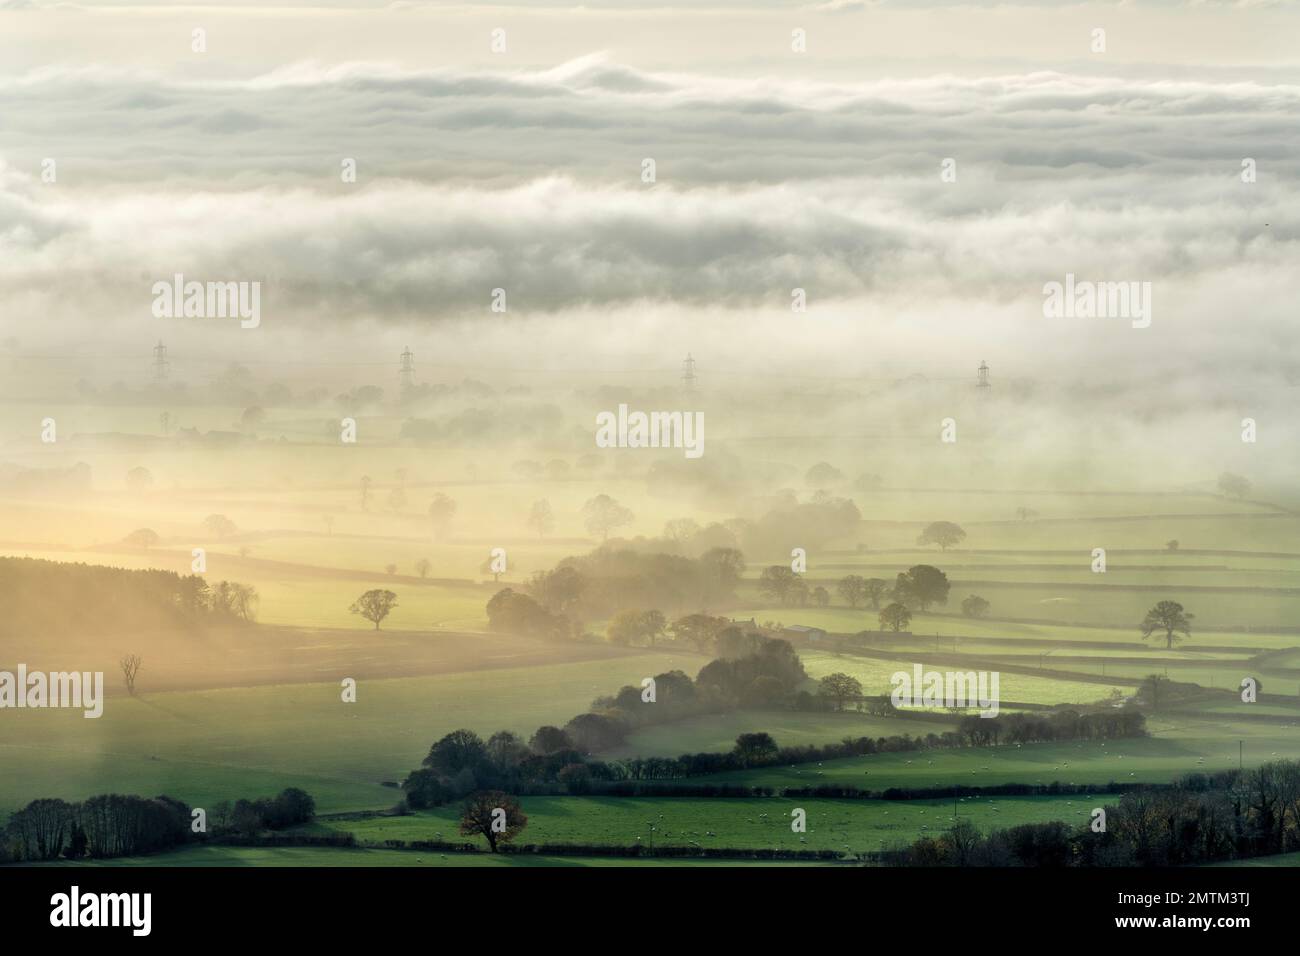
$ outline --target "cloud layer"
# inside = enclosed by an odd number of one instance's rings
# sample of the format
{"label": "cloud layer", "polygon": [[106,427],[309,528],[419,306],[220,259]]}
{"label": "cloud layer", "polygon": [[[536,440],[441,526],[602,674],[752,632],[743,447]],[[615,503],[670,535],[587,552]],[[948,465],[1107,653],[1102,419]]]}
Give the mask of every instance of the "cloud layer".
{"label": "cloud layer", "polygon": [[[786,336],[792,288],[805,289],[816,323],[805,327],[811,347],[837,351],[870,324],[876,358],[898,359],[933,341],[996,352],[1068,356],[1084,343],[1140,366],[1193,365],[1212,353],[1225,369],[1258,364],[1261,342],[1279,364],[1297,343],[1287,304],[1295,299],[1299,86],[1276,84],[1033,74],[845,83],[653,72],[593,56],[545,70],[501,72],[301,63],[244,79],[194,81],[119,69],[49,69],[0,81],[0,111],[10,125],[0,176],[0,287],[10,308],[99,335],[145,329],[153,281],[179,273],[198,280],[263,280],[263,321],[273,328],[420,324],[487,315],[492,289],[505,288],[510,312],[575,329],[639,310],[685,324],[702,312],[765,327],[768,346]],[[1070,272],[1087,279],[1152,282],[1157,302],[1153,330],[1138,343],[1121,323],[1053,327],[1041,315],[1041,286]],[[356,184],[340,181],[340,162],[350,156],[359,164]],[[57,183],[39,178],[46,156],[57,161]],[[1257,183],[1240,178],[1246,157],[1257,163]],[[943,159],[956,162],[956,182],[941,181]],[[656,161],[656,182],[641,180],[646,157]],[[1246,316],[1225,318],[1249,294]]]}

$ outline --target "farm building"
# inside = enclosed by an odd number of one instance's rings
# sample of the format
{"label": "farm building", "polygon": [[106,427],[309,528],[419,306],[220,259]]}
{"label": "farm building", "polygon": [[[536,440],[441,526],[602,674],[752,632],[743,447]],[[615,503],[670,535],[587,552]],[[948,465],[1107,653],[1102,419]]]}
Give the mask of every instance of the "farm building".
{"label": "farm building", "polygon": [[809,644],[826,643],[828,635],[826,630],[815,627],[800,625],[792,625],[784,628],[783,635],[791,640],[808,642]]}

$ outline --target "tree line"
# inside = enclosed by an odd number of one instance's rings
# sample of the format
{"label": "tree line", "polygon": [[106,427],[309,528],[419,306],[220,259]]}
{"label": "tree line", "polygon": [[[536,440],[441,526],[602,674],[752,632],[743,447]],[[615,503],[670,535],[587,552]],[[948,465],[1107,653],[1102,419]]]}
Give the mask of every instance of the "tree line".
{"label": "tree line", "polygon": [[23,861],[102,859],[131,856],[174,848],[190,841],[228,835],[250,837],[267,830],[281,829],[309,821],[315,817],[315,800],[302,789],[288,788],[275,797],[217,803],[201,830],[195,831],[197,815],[186,803],[165,795],[152,798],[119,794],[101,794],[74,803],[55,798],[41,798],[14,812],[0,835],[0,862]]}
{"label": "tree line", "polygon": [[510,731],[499,731],[485,740],[467,729],[456,730],[433,744],[420,769],[411,772],[402,784],[406,806],[415,809],[441,804],[486,788],[513,790],[545,784],[561,784],[571,793],[587,792],[599,782],[630,778],[622,764],[590,760],[590,754],[619,745],[634,729],[696,715],[729,710],[752,698],[754,685],[774,687],[780,695],[789,695],[807,676],[790,642],[751,634],[733,650],[745,652],[734,658],[720,658],[703,667],[694,680],[678,669],[656,675],[647,686],[627,685],[614,694],[597,698],[589,712],[575,716],[562,727],[543,725],[526,741]]}
{"label": "tree line", "polygon": [[253,587],[223,580],[211,586],[200,576],[153,569],[136,570],[26,558],[0,558],[0,592],[7,595],[5,614],[0,620],[0,633],[63,633],[71,630],[120,631],[192,626],[197,623],[248,623],[254,621],[257,596]]}
{"label": "tree line", "polygon": [[[1167,867],[1191,865],[1277,854],[1300,849],[1300,760],[1276,760],[1250,770],[1231,770],[1212,774],[1192,773],[1165,788],[1141,787],[1123,793],[1118,802],[1101,807],[1105,814],[1080,827],[1059,821],[1022,825],[983,834],[968,821],[962,821],[937,837],[925,836],[891,855],[890,862],[918,866]],[[1097,819],[1104,819],[1104,829],[1097,829]]]}
{"label": "tree line", "polygon": [[[1017,714],[996,718],[969,717],[962,720],[958,730],[935,734],[848,738],[836,743],[782,747],[766,731],[741,734],[730,752],[689,754],[674,758],[631,758],[618,762],[624,779],[674,779],[770,766],[785,766],[885,753],[911,752],[985,746],[998,744],[1075,740],[1108,740],[1146,735],[1144,716],[1138,711],[1128,709],[1111,712],[1081,713],[1071,709],[1044,716]],[[1000,721],[997,739],[976,726]]]}

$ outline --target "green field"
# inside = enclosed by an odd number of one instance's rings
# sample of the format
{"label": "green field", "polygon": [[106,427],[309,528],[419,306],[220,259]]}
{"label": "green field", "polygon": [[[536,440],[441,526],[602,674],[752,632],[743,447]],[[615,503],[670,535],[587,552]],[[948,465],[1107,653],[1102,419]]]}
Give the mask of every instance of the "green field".
{"label": "green field", "polygon": [[662,653],[637,655],[613,661],[475,671],[433,677],[361,681],[356,704],[342,704],[337,684],[304,684],[156,694],[137,699],[113,698],[100,719],[90,721],[73,711],[9,711],[0,727],[0,761],[8,770],[0,776],[0,813],[6,813],[38,796],[78,799],[100,792],[166,793],[200,807],[224,799],[268,795],[296,785],[313,794],[322,812],[391,806],[401,794],[381,783],[401,780],[421,762],[432,742],[452,730],[465,726],[487,736],[497,730],[512,730],[526,737],[544,723],[562,724],[587,708],[595,697],[684,663],[680,657]]}
{"label": "green field", "polygon": [[[1131,497],[1125,506],[1112,496],[1076,496],[1069,502],[1058,500],[1038,509],[1040,517],[1018,522],[1013,513],[1022,501],[991,495],[969,512],[960,509],[961,494],[913,496],[907,504],[894,495],[864,494],[854,498],[868,520],[840,545],[847,551],[861,542],[874,551],[892,551],[913,557],[941,555],[938,549],[917,549],[915,526],[936,519],[936,513],[963,516],[957,519],[969,535],[960,547],[946,552],[954,560],[962,560],[965,551],[984,550],[1078,551],[1086,558],[1096,546],[1119,552],[1135,549],[1162,553],[1168,540],[1179,540],[1181,550],[1230,550],[1264,552],[1296,552],[1298,516],[1212,496],[1187,496]],[[1001,520],[981,523],[967,516],[982,506]],[[872,521],[869,516],[888,513],[896,520]]]}
{"label": "green field", "polygon": [[830,712],[805,713],[781,711],[748,711],[704,716],[640,729],[629,736],[623,745],[602,754],[605,758],[644,756],[676,757],[688,753],[731,751],[738,734],[759,731],[769,732],[781,746],[822,745],[839,742],[846,737],[924,736],[930,733],[940,734],[956,725],[950,720],[915,719],[903,716],[889,718],[868,716],[850,710],[842,713]]}
{"label": "green field", "polygon": [[[1114,691],[1131,694],[1131,685],[1096,683],[1004,672],[998,677],[1001,699],[1029,703],[1093,703],[1103,700]],[[847,673],[862,682],[864,695],[889,694],[893,688],[890,679],[893,674],[900,671],[911,674],[914,662],[904,657],[892,660],[860,657],[850,653],[838,654],[820,651],[803,651],[800,655],[811,678],[816,679],[835,672]],[[936,665],[928,664],[926,669],[935,669]],[[970,669],[968,664],[958,669]]]}
{"label": "green field", "polygon": [[1300,729],[1280,724],[1253,724],[1185,718],[1174,724],[1154,722],[1151,737],[1103,742],[1059,742],[935,751],[915,754],[885,753],[790,767],[771,767],[720,774],[696,780],[770,787],[803,787],[823,785],[845,785],[871,789],[895,787],[929,787],[955,784],[990,786],[1009,783],[1102,785],[1111,782],[1169,782],[1188,772],[1229,769],[1238,766],[1238,740],[1243,742],[1241,758],[1246,767],[1275,759],[1300,757]]}
{"label": "green field", "polygon": [[[900,638],[879,630],[875,612],[864,608],[853,609],[842,606],[794,608],[768,604],[746,604],[727,613],[736,620],[776,621],[785,625],[802,624],[824,628],[833,633],[856,634],[866,630],[871,643],[880,647],[926,645],[951,648],[955,636],[959,652],[963,646],[963,638],[987,638],[1023,641],[1028,645],[1046,644],[1048,649],[1065,642],[1114,643],[1156,654],[1163,653],[1161,641],[1143,641],[1138,627],[1105,627],[1079,626],[1066,623],[1029,623],[964,617],[954,613],[932,613],[916,615],[910,625],[911,638]],[[1185,644],[1190,647],[1205,646],[1280,649],[1300,646],[1300,635],[1268,631],[1236,632],[1197,627]]]}
{"label": "green field", "polygon": [[[459,867],[607,867],[616,866],[657,867],[680,866],[682,861],[673,859],[572,856],[545,856],[536,854],[442,853],[365,848],[301,847],[262,848],[252,847],[196,846],[165,853],[103,861],[89,860],[74,864],[62,862],[37,865],[111,867],[130,866],[163,867],[321,867],[326,868]],[[837,865],[830,861],[764,861],[699,859],[690,861],[691,866],[725,867],[744,866],[814,866]]]}
{"label": "green field", "polygon": [[[569,844],[720,847],[742,849],[827,849],[855,853],[907,844],[927,833],[940,832],[953,824],[954,814],[985,829],[1017,823],[1060,820],[1085,822],[1089,811],[1107,801],[1099,795],[1062,797],[965,798],[957,801],[903,801],[755,798],[523,797],[520,803],[529,823],[515,842],[522,844]],[[457,836],[458,807],[446,807],[402,817],[381,817],[358,820],[321,820],[307,828],[308,832],[351,832],[362,842],[441,840],[457,842],[467,839]],[[792,832],[792,812],[798,808],[806,812],[807,833]]]}

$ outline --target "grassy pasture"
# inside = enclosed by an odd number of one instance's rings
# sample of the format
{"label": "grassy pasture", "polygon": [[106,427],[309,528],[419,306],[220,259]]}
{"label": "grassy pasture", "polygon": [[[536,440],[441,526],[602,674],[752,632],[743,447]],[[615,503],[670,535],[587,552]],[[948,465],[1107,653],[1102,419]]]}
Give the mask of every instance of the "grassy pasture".
{"label": "grassy pasture", "polygon": [[1096,661],[1119,660],[1173,662],[1224,661],[1249,659],[1250,655],[1244,652],[1187,650],[1177,647],[1172,651],[1147,647],[1129,648],[1116,642],[1107,647],[1073,647],[1059,642],[1018,640],[1008,642],[962,638],[958,640],[928,638],[920,640],[906,641],[873,650],[907,653],[971,655],[981,657],[994,657],[1032,667],[1049,666],[1055,669],[1078,669],[1096,673]]}
{"label": "grassy pasture", "polygon": [[[1196,616],[1195,635],[1203,628],[1210,630],[1247,627],[1257,630],[1292,626],[1300,617],[1300,596],[1254,591],[1247,587],[1227,592],[1195,591],[1196,582],[1170,590],[1130,590],[1096,582],[1065,585],[1039,584],[966,584],[950,575],[951,587],[948,606],[954,617],[966,595],[975,593],[991,602],[990,616],[1028,621],[1054,620],[1066,624],[1119,628],[1126,622],[1131,622],[1130,640],[1139,638],[1138,626],[1147,610],[1161,600],[1176,600]],[[851,632],[879,629],[878,612],[869,609],[793,607],[770,603],[752,584],[738,590],[739,608],[732,612],[735,617],[755,617],[760,623],[767,620],[827,626],[819,621],[835,621],[831,629]],[[945,615],[923,614],[914,616],[911,627],[929,629],[930,621]],[[836,601],[835,581],[829,578],[821,582]],[[972,619],[958,618],[964,624]]]}
{"label": "grassy pasture", "polygon": [[349,610],[352,603],[368,589],[383,588],[396,592],[398,604],[380,627],[393,630],[482,630],[488,626],[484,607],[492,592],[481,589],[385,581],[373,579],[341,580],[297,578],[286,580],[268,580],[259,585],[258,620],[264,623],[318,627],[354,628],[373,632],[373,625]]}
{"label": "grassy pasture", "polygon": [[[1132,691],[1127,685],[1094,683],[1004,672],[999,677],[1000,699],[1030,703],[1088,703],[1105,699],[1114,688],[1124,693]],[[886,660],[820,651],[803,651],[800,656],[810,677],[817,679],[831,673],[842,672],[857,678],[862,684],[865,695],[886,694],[892,692],[891,675],[899,671],[912,672],[913,662],[904,657]],[[954,666],[946,669],[969,670],[970,666]],[[927,664],[925,669],[937,669],[937,665]]]}
{"label": "grassy pasture", "polygon": [[1239,689],[1242,678],[1249,676],[1259,678],[1263,692],[1295,696],[1300,689],[1300,681],[1293,677],[1271,679],[1269,669],[1254,666],[1244,660],[1207,663],[1199,662],[1172,662],[1164,668],[1107,661],[1106,675],[1122,675],[1140,679],[1153,672],[1167,675],[1171,680],[1196,683],[1206,687],[1222,689]]}
{"label": "grassy pasture", "polygon": [[940,733],[953,727],[955,722],[911,719],[907,717],[877,718],[850,711],[842,713],[804,713],[777,711],[743,711],[729,714],[710,715],[641,729],[630,735],[623,745],[601,754],[605,759],[640,756],[674,757],[689,753],[731,751],[739,734],[758,731],[769,732],[781,746],[820,745],[839,742],[845,737],[872,737]]}
{"label": "grassy pasture", "polygon": [[[1058,521],[1073,519],[1097,520],[1097,516],[1134,518],[1156,515],[1191,515],[1211,513],[1253,514],[1271,510],[1253,502],[1228,499],[1215,494],[1179,493],[1162,494],[1140,491],[1097,493],[1087,490],[1070,493],[1045,491],[977,490],[949,486],[944,488],[886,489],[865,492],[847,487],[836,490],[854,499],[865,518],[888,515],[891,520],[870,522],[881,530],[896,524],[922,524],[937,520],[958,520],[970,532],[972,526],[982,530],[1009,528],[1024,530]],[[869,543],[869,547],[915,547],[916,531],[899,544]],[[1017,508],[1031,508],[1039,514],[1026,520],[1019,519]],[[981,547],[968,538],[968,547]]]}
{"label": "grassy pasture", "polygon": [[[1067,642],[1104,642],[1154,649],[1156,641],[1143,641],[1138,627],[1091,627],[1052,623],[1028,623],[969,618],[953,613],[915,615],[910,625],[912,637],[903,644],[888,631],[878,631],[877,611],[833,606],[822,608],[795,608],[761,603],[747,604],[727,612],[734,619],[747,621],[752,618],[761,624],[768,621],[821,627],[831,632],[853,634],[866,630],[874,647],[911,646],[911,642],[957,637],[960,651],[962,637],[1018,639],[1047,648]],[[1264,630],[1248,632],[1227,631],[1196,627],[1186,645],[1278,649],[1300,646],[1300,634],[1275,633]]]}
{"label": "grassy pasture", "polygon": [[[166,853],[102,861],[88,860],[75,863],[60,862],[40,865],[63,866],[271,867],[376,868],[403,867],[599,867],[622,866],[647,867],[681,866],[683,862],[672,859],[570,856],[544,856],[531,854],[439,853],[366,848],[302,847],[263,848],[255,847],[193,846]],[[806,861],[691,860],[692,867],[776,866],[783,867],[837,865],[830,862]]]}
{"label": "grassy pasture", "polygon": [[[765,798],[648,798],[566,797],[522,797],[521,805],[529,824],[516,842],[627,845],[726,847],[746,849],[826,849],[861,851],[908,843],[928,832],[938,833],[953,824],[954,800],[897,801]],[[1017,823],[1062,820],[1082,822],[1100,798],[1075,797],[969,798],[956,801],[956,812],[985,830]],[[311,825],[311,832],[351,832],[362,842],[433,840],[457,840],[458,804],[401,817],[381,817],[358,820],[323,820]],[[799,834],[791,831],[792,811],[798,807],[807,812],[807,833]]]}
{"label": "grassy pasture", "polygon": [[1172,719],[1153,723],[1153,736],[1107,742],[1066,742],[937,751],[917,754],[878,754],[811,765],[754,769],[710,776],[709,781],[776,787],[844,785],[875,789],[953,785],[988,786],[1008,783],[1101,785],[1110,782],[1168,782],[1188,772],[1237,768],[1239,740],[1244,742],[1243,761],[1246,767],[1282,757],[1300,757],[1300,730],[1281,724],[1233,722],[1229,717],[1214,720]]}
{"label": "grassy pasture", "polygon": [[1151,502],[1150,510],[1124,515],[1110,510],[1110,501],[1097,499],[1087,502],[1087,512],[1054,520],[1037,519],[983,524],[966,517],[964,513],[941,500],[914,523],[906,520],[870,521],[871,515],[895,514],[878,508],[870,496],[854,497],[865,518],[861,525],[829,546],[835,550],[855,549],[860,542],[872,549],[908,552],[917,557],[942,555],[938,550],[917,550],[916,538],[924,524],[937,519],[956,520],[968,534],[961,547],[946,552],[952,560],[961,560],[965,550],[1076,550],[1085,558],[1093,548],[1160,550],[1171,539],[1179,540],[1181,549],[1295,553],[1300,515],[1265,511],[1256,507],[1219,499],[1191,502],[1176,510],[1163,502]]}
{"label": "grassy pasture", "polygon": [[[259,559],[330,568],[353,569],[382,573],[389,563],[397,564],[399,576],[416,576],[415,563],[422,558],[430,561],[430,578],[450,578],[492,582],[492,575],[480,569],[492,550],[486,542],[464,543],[449,541],[363,538],[316,534],[286,535],[259,538],[249,543],[251,556]],[[536,571],[549,569],[565,557],[590,550],[594,543],[563,539],[546,541],[517,536],[494,544],[506,550],[508,571],[500,579],[501,586],[518,585]]]}
{"label": "grassy pasture", "polygon": [[0,726],[0,815],[39,797],[78,799],[100,792],[166,793],[201,807],[222,799],[272,794],[287,786],[301,786],[316,797],[321,812],[382,808],[396,803],[400,792],[380,784],[400,780],[419,764],[436,738],[463,726],[485,735],[504,728],[527,736],[544,723],[562,724],[587,708],[595,697],[686,662],[679,656],[663,653],[566,664],[466,671],[431,677],[359,681],[357,703],[342,704],[338,683],[299,684],[153,694],[138,699],[110,698],[100,719],[86,720],[79,711],[9,711]]}

